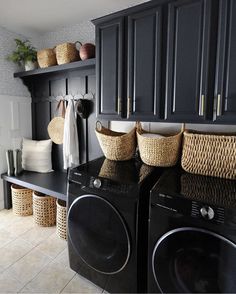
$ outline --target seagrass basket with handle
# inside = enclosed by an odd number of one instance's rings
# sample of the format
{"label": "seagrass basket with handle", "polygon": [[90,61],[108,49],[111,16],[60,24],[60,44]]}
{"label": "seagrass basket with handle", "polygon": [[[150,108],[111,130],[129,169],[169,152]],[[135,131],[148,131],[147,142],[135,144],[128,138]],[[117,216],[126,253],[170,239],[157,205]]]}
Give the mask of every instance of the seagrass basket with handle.
{"label": "seagrass basket with handle", "polygon": [[231,134],[209,133],[187,130],[184,132],[183,147],[181,163],[182,167],[185,171],[195,174],[198,174],[218,177],[230,179],[236,179],[236,134]]}
{"label": "seagrass basket with handle", "polygon": [[59,65],[64,64],[65,64],[80,60],[80,57],[79,52],[76,47],[76,45],[78,42],[81,46],[82,44],[78,41],[74,43],[65,43],[57,45],[55,49],[57,62]]}
{"label": "seagrass basket with handle", "polygon": [[176,165],[177,162],[180,156],[181,150],[182,135],[182,131],[176,134],[167,134],[159,136],[159,134],[151,133],[146,131],[142,128],[141,123],[137,123],[137,132],[136,130],[139,151],[141,159],[145,164],[153,166],[168,167]]}
{"label": "seagrass basket with handle", "polygon": [[95,132],[102,150],[106,158],[112,160],[119,161],[123,161],[131,159],[134,155],[136,150],[137,143],[136,145],[136,130],[135,126],[129,133],[116,132],[102,126],[100,122],[97,122]]}

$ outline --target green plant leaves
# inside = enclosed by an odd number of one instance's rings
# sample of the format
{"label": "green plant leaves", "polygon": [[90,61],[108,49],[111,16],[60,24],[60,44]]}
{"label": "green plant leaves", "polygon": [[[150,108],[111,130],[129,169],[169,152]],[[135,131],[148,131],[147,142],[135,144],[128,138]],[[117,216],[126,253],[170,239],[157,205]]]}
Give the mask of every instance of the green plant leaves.
{"label": "green plant leaves", "polygon": [[37,61],[37,53],[36,48],[32,46],[29,40],[25,40],[23,41],[19,39],[15,39],[16,46],[16,50],[10,55],[6,59],[15,63],[20,64],[23,62],[30,61],[34,62]]}

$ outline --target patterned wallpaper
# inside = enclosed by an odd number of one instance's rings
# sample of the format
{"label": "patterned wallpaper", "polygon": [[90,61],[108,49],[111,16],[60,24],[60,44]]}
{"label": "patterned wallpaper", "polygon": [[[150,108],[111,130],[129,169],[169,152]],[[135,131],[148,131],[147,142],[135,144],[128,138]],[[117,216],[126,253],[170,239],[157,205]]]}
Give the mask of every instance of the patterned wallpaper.
{"label": "patterned wallpaper", "polygon": [[[21,35],[16,34],[5,29],[0,26],[0,94],[4,95],[19,96],[30,96],[29,92],[20,79],[13,79],[13,73],[20,70],[18,66],[6,60],[6,56],[12,52],[15,47],[14,38],[18,38],[25,39],[25,37]],[[38,49],[53,47],[58,44],[65,42],[74,42],[78,40],[83,43],[89,42],[94,43],[95,41],[95,29],[93,25],[90,21],[86,21],[81,23],[78,20],[78,24],[68,27],[61,28],[56,31],[46,33],[40,36],[31,37],[30,39],[35,47]],[[128,7],[142,3],[148,0],[134,0],[132,4],[126,5]],[[110,11],[111,13],[114,11]]]}
{"label": "patterned wallpaper", "polygon": [[86,42],[94,43],[95,41],[95,29],[92,23],[88,21],[69,27],[65,27],[53,32],[49,32],[42,35],[41,37],[33,39],[32,40],[38,49],[54,47],[58,44],[65,42],[72,42],[79,41],[83,43],[88,43]]}
{"label": "patterned wallpaper", "polygon": [[10,54],[14,49],[15,48],[15,44],[14,40],[15,38],[19,38],[24,39],[25,37],[16,34],[8,31],[3,28],[0,27],[0,94],[5,95],[18,96],[22,96],[26,97],[30,96],[30,95],[26,87],[25,87],[20,79],[15,79],[13,78],[13,74],[15,71],[19,71],[19,67],[11,62],[10,62],[6,60],[6,56]]}
{"label": "patterned wallpaper", "polygon": [[[86,21],[84,22],[79,22],[76,25],[67,27],[61,28],[56,31],[50,32],[44,34],[40,37],[35,38],[34,42],[35,46],[39,49],[51,47],[53,47],[58,44],[65,42],[74,42],[78,40],[79,41],[83,43],[88,43],[86,42],[95,43],[95,28],[91,21]],[[131,4],[128,5],[123,9],[133,6],[149,1],[150,0],[136,0]],[[108,13],[112,13],[117,11],[111,11]]]}

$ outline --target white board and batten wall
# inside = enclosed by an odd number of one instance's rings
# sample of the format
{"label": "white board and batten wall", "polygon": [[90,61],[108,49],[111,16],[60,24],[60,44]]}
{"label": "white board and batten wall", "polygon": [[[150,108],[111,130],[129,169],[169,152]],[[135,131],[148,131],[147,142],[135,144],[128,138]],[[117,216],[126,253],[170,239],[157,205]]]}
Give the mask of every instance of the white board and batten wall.
{"label": "white board and batten wall", "polygon": [[[0,173],[6,172],[7,168],[6,161],[6,150],[19,148],[21,144],[21,138],[26,137],[31,138],[32,134],[31,123],[31,99],[30,94],[20,79],[14,79],[12,74],[20,68],[7,60],[6,57],[14,50],[15,46],[14,38],[19,38],[23,39],[24,37],[8,31],[3,28],[0,28]],[[2,209],[4,205],[3,200],[3,183],[0,179],[0,209]]]}

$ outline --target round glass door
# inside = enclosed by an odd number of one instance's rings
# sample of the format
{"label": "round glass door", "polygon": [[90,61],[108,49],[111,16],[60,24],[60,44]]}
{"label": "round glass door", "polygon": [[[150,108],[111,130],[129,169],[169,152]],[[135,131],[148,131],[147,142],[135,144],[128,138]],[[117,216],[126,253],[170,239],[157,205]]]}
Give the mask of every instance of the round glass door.
{"label": "round glass door", "polygon": [[236,293],[236,245],[229,240],[218,234],[202,229],[187,227],[173,230],[168,232],[159,239],[154,249],[152,259],[152,266],[153,272],[157,285],[163,293]]}
{"label": "round glass door", "polygon": [[113,274],[122,270],[127,263],[130,255],[130,242],[128,232],[125,223],[117,210],[107,200],[95,195],[84,195],[77,198],[72,204],[68,213],[68,231],[69,237],[74,248],[77,253],[87,265],[100,272],[108,274]]}

